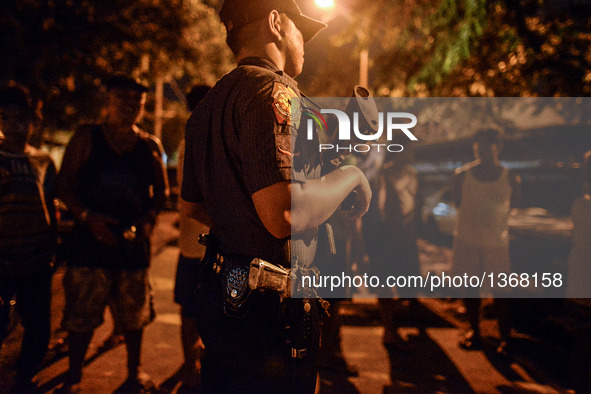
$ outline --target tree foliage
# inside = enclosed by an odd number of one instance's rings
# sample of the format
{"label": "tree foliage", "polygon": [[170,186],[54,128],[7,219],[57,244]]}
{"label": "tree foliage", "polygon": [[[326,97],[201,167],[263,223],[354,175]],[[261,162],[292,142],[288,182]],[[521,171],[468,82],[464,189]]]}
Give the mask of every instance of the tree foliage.
{"label": "tree foliage", "polygon": [[3,78],[19,80],[27,85],[45,101],[46,119],[57,126],[68,126],[97,115],[102,84],[107,76],[115,72],[129,73],[152,84],[159,75],[165,78],[188,77],[192,82],[211,83],[230,66],[231,57],[224,43],[224,31],[211,7],[197,0],[8,0],[0,3],[0,33],[3,39],[0,45],[0,66]]}
{"label": "tree foliage", "polygon": [[342,45],[348,43],[369,48],[372,61],[371,84],[377,94],[400,96],[412,95],[451,96],[588,96],[591,92],[591,2],[584,0],[555,1],[529,0],[379,0],[369,3],[362,0],[349,0],[339,3],[350,15],[349,27],[338,36],[337,44]]}

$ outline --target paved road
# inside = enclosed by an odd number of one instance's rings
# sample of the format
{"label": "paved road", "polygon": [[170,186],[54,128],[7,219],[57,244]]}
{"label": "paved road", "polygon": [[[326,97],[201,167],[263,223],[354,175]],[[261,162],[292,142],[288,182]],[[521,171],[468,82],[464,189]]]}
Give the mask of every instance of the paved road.
{"label": "paved road", "polygon": [[[441,300],[423,300],[420,315],[428,327],[423,335],[411,327],[401,329],[402,335],[408,336],[415,346],[414,351],[389,355],[381,345],[382,328],[379,324],[375,298],[344,304],[342,308],[345,324],[342,330],[344,356],[349,362],[358,366],[360,373],[358,377],[347,379],[339,374],[321,373],[320,393],[498,393],[554,393],[560,390],[555,384],[540,376],[532,377],[520,364],[511,359],[500,359],[489,352],[467,352],[457,348],[457,339],[466,324],[456,314],[457,302]],[[178,307],[171,301],[178,250],[175,244],[177,231],[172,225],[175,219],[174,213],[166,213],[160,217],[154,241],[155,254],[152,265],[153,282],[157,319],[145,331],[143,358],[144,368],[165,391],[183,393],[176,373],[181,362]],[[121,346],[102,354],[96,354],[97,348],[108,335],[112,326],[107,315],[106,323],[97,330],[88,354],[88,364],[84,371],[83,393],[110,393],[116,391],[125,378],[125,348]],[[51,392],[60,385],[67,367],[67,359],[55,357],[37,377],[43,392]],[[11,368],[18,345],[19,333],[17,328],[0,355],[0,392],[5,391],[12,375]],[[63,298],[60,283],[63,270],[59,270],[54,279],[54,306],[53,327],[57,330]],[[496,335],[494,325],[485,323],[485,331],[493,348]],[[53,341],[64,334],[56,330]]]}

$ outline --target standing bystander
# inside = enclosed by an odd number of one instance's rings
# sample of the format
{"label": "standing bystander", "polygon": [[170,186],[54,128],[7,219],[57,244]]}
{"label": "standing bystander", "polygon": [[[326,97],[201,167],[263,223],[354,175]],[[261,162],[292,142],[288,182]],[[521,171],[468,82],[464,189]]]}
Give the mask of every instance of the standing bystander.
{"label": "standing bystander", "polygon": [[[455,275],[481,276],[482,272],[509,273],[510,268],[508,220],[511,208],[520,197],[521,178],[499,164],[499,154],[502,147],[501,134],[498,130],[488,129],[477,132],[474,138],[473,150],[476,160],[457,170],[454,182],[454,196],[458,212],[458,218],[453,247],[453,271]],[[480,349],[482,345],[481,341],[479,323],[481,299],[476,289],[464,299],[471,330],[460,339],[460,347],[469,350]],[[509,299],[498,297],[495,301],[497,312],[497,318],[501,341],[497,349],[499,353],[504,355],[510,350],[508,346],[511,332]]]}
{"label": "standing bystander", "polygon": [[[417,243],[417,209],[416,198],[418,187],[417,173],[412,164],[413,154],[409,145],[400,152],[387,154],[378,174],[372,183],[373,197],[370,209],[363,219],[363,233],[366,252],[369,257],[371,272],[384,280],[389,276],[420,276]],[[384,327],[383,345],[392,357],[395,350],[402,351],[410,350],[410,343],[399,334],[397,321],[397,302],[393,298],[392,289],[378,289],[378,302]],[[415,319],[418,311],[417,289],[410,287],[395,288],[401,306],[403,299],[408,299],[410,313]],[[391,142],[402,145],[407,138],[403,136],[398,136]]]}
{"label": "standing bystander", "polygon": [[115,323],[123,330],[127,351],[128,378],[124,386],[131,389],[154,386],[149,377],[139,369],[143,328],[154,319],[148,274],[150,261],[150,236],[158,213],[164,205],[168,192],[168,184],[162,160],[162,151],[158,140],[138,128],[135,124],[143,115],[147,88],[130,77],[118,75],[111,78],[107,85],[107,120],[101,124],[82,126],[76,131],[67,148],[58,180],[58,193],[76,220],[72,236],[68,266],[64,279],[66,303],[62,325],[69,333],[69,352],[70,366],[68,379],[63,388],[63,392],[76,391],[80,388],[84,358],[95,328],[102,324],[105,307],[109,303]]}
{"label": "standing bystander", "polygon": [[566,285],[566,296],[570,298],[579,298],[586,292],[583,290],[588,288],[588,283],[591,272],[591,245],[588,240],[591,235],[591,150],[584,155],[583,175],[584,173],[584,191],[583,195],[575,200],[572,206],[571,212],[571,216],[574,226],[572,241],[572,247],[569,258],[568,265],[568,273]]}
{"label": "standing bystander", "polygon": [[[175,281],[174,299],[181,307],[181,339],[184,361],[181,372],[182,385],[190,388],[198,385],[200,381],[201,359],[203,352],[203,345],[197,329],[196,298],[196,293],[198,282],[199,267],[205,252],[205,247],[198,242],[198,235],[209,232],[207,226],[188,216],[181,202],[179,209],[179,220],[180,230],[179,247],[180,251]],[[186,96],[189,111],[193,111],[205,96],[211,87],[206,85],[195,85]],[[179,157],[177,169],[178,186],[182,184],[185,144],[184,139],[179,148]]]}
{"label": "standing bystander", "polygon": [[46,154],[28,145],[36,114],[28,92],[22,85],[10,81],[0,89],[0,130],[6,139],[0,141],[0,348],[6,336],[9,323],[10,302],[16,295],[17,307],[24,330],[21,351],[16,368],[17,378],[15,390],[26,391],[34,386],[32,381],[46,353],[50,335],[50,314],[52,263],[55,250],[55,232],[54,185],[56,170],[52,159]]}

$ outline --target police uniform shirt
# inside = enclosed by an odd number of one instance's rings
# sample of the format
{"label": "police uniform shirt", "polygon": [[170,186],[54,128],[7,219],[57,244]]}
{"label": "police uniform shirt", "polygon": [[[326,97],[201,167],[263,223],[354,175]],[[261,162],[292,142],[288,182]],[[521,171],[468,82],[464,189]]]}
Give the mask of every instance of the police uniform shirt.
{"label": "police uniform shirt", "polygon": [[[212,232],[220,239],[224,252],[265,259],[276,264],[286,265],[289,260],[289,240],[276,238],[268,232],[259,218],[252,200],[252,195],[258,191],[282,181],[305,182],[307,178],[319,176],[319,167],[309,161],[295,170],[293,166],[292,142],[296,134],[291,132],[291,120],[290,109],[291,99],[300,95],[295,81],[267,60],[255,57],[243,59],[235,69],[218,81],[190,117],[186,129],[186,152],[181,197],[188,202],[203,203],[213,223]],[[312,260],[315,251],[308,247],[303,248]],[[309,238],[316,239],[313,233]]]}

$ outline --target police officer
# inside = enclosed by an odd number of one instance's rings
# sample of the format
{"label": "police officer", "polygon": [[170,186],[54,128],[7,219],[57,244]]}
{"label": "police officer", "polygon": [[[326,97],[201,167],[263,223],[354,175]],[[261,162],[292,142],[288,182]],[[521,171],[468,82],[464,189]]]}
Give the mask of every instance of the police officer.
{"label": "police officer", "polygon": [[315,358],[318,345],[318,325],[320,309],[314,299],[286,298],[275,292],[249,291],[247,282],[249,264],[253,258],[260,258],[272,264],[305,272],[313,268],[318,229],[335,211],[352,190],[356,190],[356,201],[347,214],[353,220],[367,211],[372,194],[364,174],[356,167],[346,166],[327,172],[318,153],[318,145],[311,148],[291,130],[298,120],[291,117],[291,100],[300,96],[295,78],[302,70],[304,59],[304,43],[314,37],[325,25],[302,14],[294,0],[226,0],[219,15],[227,30],[227,42],[239,63],[235,69],[218,81],[189,119],[186,130],[186,151],[182,189],[183,209],[193,217],[211,227],[211,234],[198,290],[199,328],[206,350],[202,368],[204,392],[313,392],[316,384]]}

